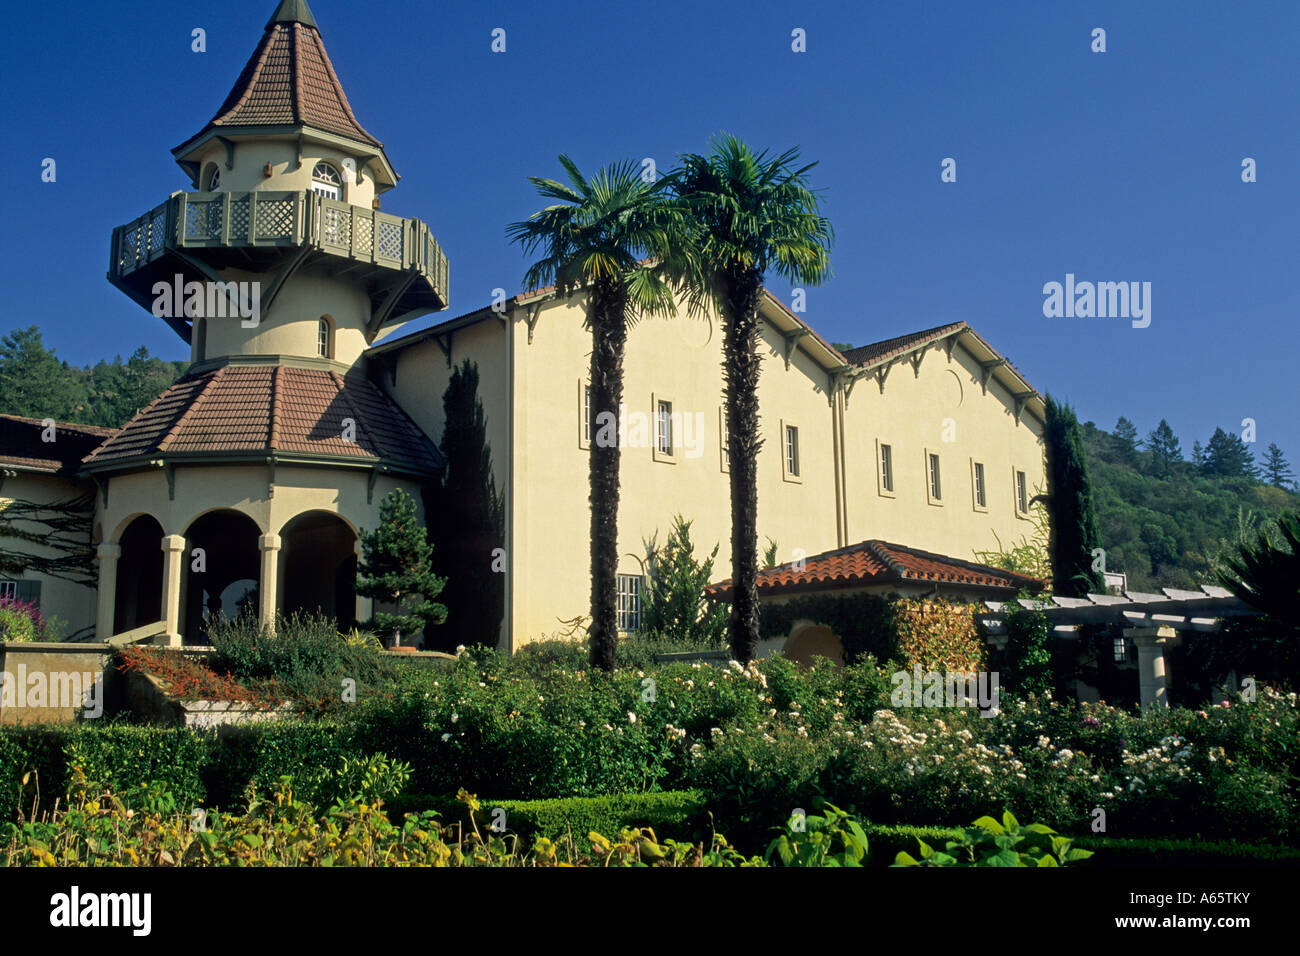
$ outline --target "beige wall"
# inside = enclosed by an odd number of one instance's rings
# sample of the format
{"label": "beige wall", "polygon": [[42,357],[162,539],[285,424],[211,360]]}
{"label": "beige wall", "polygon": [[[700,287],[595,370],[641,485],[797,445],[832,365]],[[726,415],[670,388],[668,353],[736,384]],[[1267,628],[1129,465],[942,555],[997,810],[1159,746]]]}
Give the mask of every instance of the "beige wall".
{"label": "beige wall", "polygon": [[[35,572],[24,572],[23,579],[41,581],[41,612],[48,618],[56,616],[64,636],[72,636],[93,628],[95,621],[96,589]],[[55,476],[19,473],[5,478],[0,486],[0,505],[16,499],[40,503],[50,503],[68,500],[90,492],[91,486]],[[40,556],[52,556],[55,550],[44,545],[21,540],[0,538],[0,546],[10,550],[27,552]],[[90,527],[87,527],[87,543],[90,539]]]}
{"label": "beige wall", "polygon": [[[583,299],[544,304],[530,345],[522,308],[512,313],[512,343],[515,367],[512,545],[512,647],[561,631],[562,623],[589,610],[589,456],[581,437],[581,397],[590,359],[590,333],[583,328]],[[623,394],[629,421],[622,455],[619,533],[620,573],[643,574],[644,540],[656,534],[663,545],[676,513],[690,519],[698,554],[719,545],[714,578],[729,577],[730,547],[729,477],[723,469],[721,450],[722,364],[721,329],[717,320],[683,318],[642,320],[629,332]],[[786,561],[796,547],[809,554],[836,546],[831,407],[826,394],[826,373],[804,353],[797,352],[786,370],[782,338],[768,325],[763,331],[760,415],[765,444],[759,458],[758,521],[760,544],[769,536],[776,540]],[[654,449],[654,410],[659,400],[671,401],[674,413],[689,416],[689,429],[680,419],[679,452],[666,461]],[[781,428],[786,422],[799,428],[800,480],[786,480],[781,463]],[[632,424],[638,412],[648,425],[643,435]]]}
{"label": "beige wall", "polygon": [[[311,188],[313,170],[317,162],[325,160],[342,173],[349,162],[361,175],[342,185],[341,200],[371,209],[375,193],[375,181],[356,156],[326,145],[304,142],[302,161],[299,166],[297,140],[270,140],[259,138],[235,143],[233,169],[226,169],[227,152],[224,145],[214,141],[204,149],[200,163],[199,189],[206,190],[211,165],[220,166],[220,184],[217,192],[242,192],[254,190],[303,190]],[[272,164],[272,175],[268,178],[263,173],[267,162]]]}
{"label": "beige wall", "polygon": [[[926,350],[917,375],[907,360],[893,366],[885,378],[883,394],[873,377],[859,380],[852,389],[845,411],[846,497],[849,542],[877,538],[971,560],[975,551],[997,548],[996,534],[1006,546],[1033,532],[1032,522],[1014,509],[1013,470],[1026,471],[1031,496],[1046,485],[1041,423],[1027,409],[1016,424],[1014,400],[996,378],[989,381],[987,395],[981,387],[981,367],[958,343],[950,361],[941,345]],[[892,496],[880,489],[878,455],[881,442],[892,445],[895,490]],[[942,500],[934,503],[927,492],[926,454],[939,454]],[[987,487],[987,510],[976,510],[973,494],[972,461],[984,463]]]}

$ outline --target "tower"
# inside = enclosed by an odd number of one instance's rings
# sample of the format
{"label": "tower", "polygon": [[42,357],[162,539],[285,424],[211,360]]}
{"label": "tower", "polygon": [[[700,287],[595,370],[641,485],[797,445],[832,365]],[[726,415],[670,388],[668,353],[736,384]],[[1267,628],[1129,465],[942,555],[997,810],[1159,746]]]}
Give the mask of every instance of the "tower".
{"label": "tower", "polygon": [[[362,352],[385,330],[448,305],[448,262],[425,223],[379,211],[379,197],[399,179],[380,142],[358,123],[305,0],[281,0],[230,93],[210,121],[172,152],[190,186],[112,233],[109,281],[170,326],[191,348],[188,373],[85,459],[82,466],[100,490],[96,519],[100,574],[97,632],[103,637],[143,628],[172,642],[203,640],[205,614],[253,609],[269,625],[280,611],[323,611],[347,627],[370,609],[353,595],[359,529],[377,525],[379,501],[397,487],[415,495],[444,466],[440,451],[367,374]],[[146,572],[118,576],[117,562]]]}

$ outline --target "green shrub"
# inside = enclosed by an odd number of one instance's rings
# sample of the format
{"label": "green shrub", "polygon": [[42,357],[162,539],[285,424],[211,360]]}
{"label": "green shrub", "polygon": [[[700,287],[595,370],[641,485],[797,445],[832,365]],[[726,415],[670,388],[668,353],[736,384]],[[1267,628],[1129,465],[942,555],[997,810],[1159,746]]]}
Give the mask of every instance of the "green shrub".
{"label": "green shrub", "polygon": [[[538,836],[558,840],[570,833],[580,837],[593,830],[602,833],[617,833],[625,827],[651,827],[659,838],[707,838],[709,829],[708,812],[700,794],[693,791],[665,792],[523,801],[478,799],[479,810],[472,815],[480,830],[487,831],[496,823],[529,841]],[[385,803],[391,820],[398,821],[407,813],[435,810],[444,823],[459,821],[468,824],[471,815],[465,803],[452,797],[411,796],[393,798]]]}

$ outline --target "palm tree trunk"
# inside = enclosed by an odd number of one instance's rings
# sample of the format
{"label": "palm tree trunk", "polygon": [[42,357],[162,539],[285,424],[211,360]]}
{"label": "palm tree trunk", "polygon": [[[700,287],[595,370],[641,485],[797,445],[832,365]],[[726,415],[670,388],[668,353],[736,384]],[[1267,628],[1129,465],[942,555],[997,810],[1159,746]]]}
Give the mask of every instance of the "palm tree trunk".
{"label": "palm tree trunk", "polygon": [[729,445],[729,466],[732,521],[731,551],[733,592],[729,626],[730,645],[735,659],[743,663],[753,659],[758,638],[759,611],[756,582],[757,568],[757,458],[760,447],[757,387],[761,370],[761,359],[758,351],[760,322],[758,312],[763,277],[753,269],[728,278],[726,290],[727,313],[724,335],[724,373]]}
{"label": "palm tree trunk", "polygon": [[[618,284],[599,280],[593,287],[590,304],[593,347],[591,361],[592,415],[592,440],[590,444],[591,576],[590,662],[593,667],[609,671],[614,667],[618,637],[617,596],[619,476],[620,460],[618,417],[623,391],[623,363],[627,334],[626,320]],[[610,434],[609,417],[602,412],[613,416],[612,441],[606,440]]]}

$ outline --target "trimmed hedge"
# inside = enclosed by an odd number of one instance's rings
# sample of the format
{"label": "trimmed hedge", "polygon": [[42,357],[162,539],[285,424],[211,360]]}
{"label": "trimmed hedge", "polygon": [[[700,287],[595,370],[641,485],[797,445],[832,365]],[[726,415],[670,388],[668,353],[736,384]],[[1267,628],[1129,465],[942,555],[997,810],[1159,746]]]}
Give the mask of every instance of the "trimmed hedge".
{"label": "trimmed hedge", "polygon": [[[1208,867],[1215,868],[1250,867],[1294,867],[1300,864],[1300,848],[1275,845],[1243,844],[1226,842],[1160,839],[1125,839],[1089,834],[1071,837],[1077,847],[1093,851],[1096,855],[1087,865],[1114,868]],[[863,824],[870,841],[870,864],[877,866],[890,866],[900,850],[916,855],[919,839],[940,850],[946,840],[961,839],[963,830],[952,828]]]}
{"label": "trimmed hedge", "polygon": [[[592,830],[613,836],[626,827],[651,827],[659,838],[696,839],[709,834],[709,816],[703,795],[697,791],[669,791],[656,793],[636,793],[597,797],[580,797],[546,800],[480,800],[476,820],[481,832],[492,826],[496,809],[505,810],[505,829],[528,840],[537,835],[557,840],[570,832],[579,840]],[[384,807],[393,823],[400,823],[405,814],[435,809],[444,823],[469,823],[468,807],[453,797],[435,797],[424,795],[409,795],[386,799]]]}

